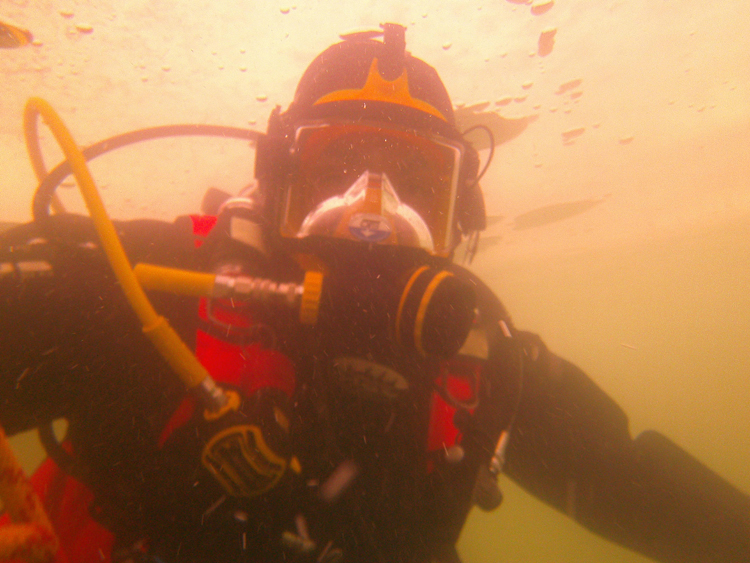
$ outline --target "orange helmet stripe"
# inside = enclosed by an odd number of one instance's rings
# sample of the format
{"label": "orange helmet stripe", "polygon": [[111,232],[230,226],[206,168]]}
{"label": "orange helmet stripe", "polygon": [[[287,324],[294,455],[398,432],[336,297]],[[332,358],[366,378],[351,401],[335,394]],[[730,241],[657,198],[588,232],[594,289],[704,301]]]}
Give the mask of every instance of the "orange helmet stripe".
{"label": "orange helmet stripe", "polygon": [[313,105],[333,102],[359,100],[378,101],[392,103],[414,108],[437,117],[444,121],[448,121],[444,115],[432,105],[422,100],[413,98],[409,92],[407,72],[405,68],[399,77],[392,81],[384,80],[380,75],[378,68],[378,61],[376,57],[372,62],[365,85],[360,89],[349,89],[334,91],[318,99]]}

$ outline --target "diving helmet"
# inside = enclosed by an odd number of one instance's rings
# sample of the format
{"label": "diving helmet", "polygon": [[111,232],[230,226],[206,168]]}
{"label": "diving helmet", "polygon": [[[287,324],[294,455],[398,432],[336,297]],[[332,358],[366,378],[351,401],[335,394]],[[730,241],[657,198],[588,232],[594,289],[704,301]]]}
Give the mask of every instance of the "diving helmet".
{"label": "diving helmet", "polygon": [[382,31],[357,33],[342,37],[343,41],[328,48],[311,63],[299,82],[293,102],[284,113],[277,107],[271,115],[267,136],[257,143],[256,174],[274,210],[278,234],[287,239],[303,239],[318,236],[424,249],[434,256],[450,256],[462,237],[485,228],[484,201],[476,179],[479,159],[477,153],[456,128],[451,101],[435,69],[405,51],[405,28],[395,24],[383,24]]}

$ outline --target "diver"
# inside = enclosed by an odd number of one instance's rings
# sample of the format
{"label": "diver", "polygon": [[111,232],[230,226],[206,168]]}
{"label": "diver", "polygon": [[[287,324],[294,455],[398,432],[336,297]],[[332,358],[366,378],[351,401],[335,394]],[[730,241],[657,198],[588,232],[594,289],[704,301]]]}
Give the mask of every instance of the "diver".
{"label": "diver", "polygon": [[[486,222],[478,153],[456,127],[451,101],[435,69],[405,50],[405,27],[384,23],[381,34],[354,34],[325,50],[306,68],[289,109],[272,111],[266,134],[258,140],[254,181],[236,197],[211,192],[200,215],[177,218],[173,223],[145,220],[115,222],[116,232],[132,264],[211,274],[212,295],[185,294],[140,278],[157,310],[167,318],[222,391],[217,409],[206,408],[205,396],[185,389],[166,360],[148,340],[112,271],[90,218],[66,213],[50,214],[48,200],[33,221],[0,234],[0,423],[9,435],[37,427],[50,456],[33,478],[62,544],[56,559],[61,563],[128,562],[459,562],[455,545],[472,505],[490,511],[502,504],[497,479],[502,471],[534,495],[601,536],[661,562],[750,562],[750,498],[654,430],[631,439],[625,413],[576,366],[550,352],[536,335],[517,329],[498,299],[481,280],[452,261],[456,246],[467,239],[472,246]],[[49,427],[59,417],[67,420],[66,436],[60,442]]]}

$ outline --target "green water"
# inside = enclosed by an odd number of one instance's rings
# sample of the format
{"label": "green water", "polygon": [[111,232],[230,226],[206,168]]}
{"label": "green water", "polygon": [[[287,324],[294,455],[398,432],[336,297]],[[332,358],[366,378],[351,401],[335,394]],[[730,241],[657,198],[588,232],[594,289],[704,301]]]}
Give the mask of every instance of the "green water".
{"label": "green water", "polygon": [[[750,446],[747,439],[750,423],[747,406],[750,401],[750,293],[750,216],[730,224],[691,231],[688,235],[656,237],[647,243],[555,256],[531,256],[510,261],[502,260],[502,243],[496,247],[495,257],[481,257],[475,269],[500,294],[518,327],[538,332],[552,350],[578,364],[627,410],[634,435],[648,427],[659,430],[745,491],[750,491]],[[526,494],[504,478],[505,502],[496,513],[485,514],[475,510],[459,546],[465,561],[473,563],[562,563],[601,562],[636,563],[647,559],[605,542]]]}

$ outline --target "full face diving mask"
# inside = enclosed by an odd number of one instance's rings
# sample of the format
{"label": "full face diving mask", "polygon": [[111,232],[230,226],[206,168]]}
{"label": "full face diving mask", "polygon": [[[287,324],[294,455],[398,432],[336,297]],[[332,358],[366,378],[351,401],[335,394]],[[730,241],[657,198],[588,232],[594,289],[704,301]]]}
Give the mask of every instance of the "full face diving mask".
{"label": "full face diving mask", "polygon": [[462,154],[462,145],[439,137],[422,135],[415,132],[369,124],[345,122],[304,125],[296,129],[291,152],[297,164],[297,176],[287,189],[281,220],[281,234],[286,237],[301,238],[315,235],[381,244],[421,248],[434,255],[447,256],[459,241],[454,224],[454,212]]}

